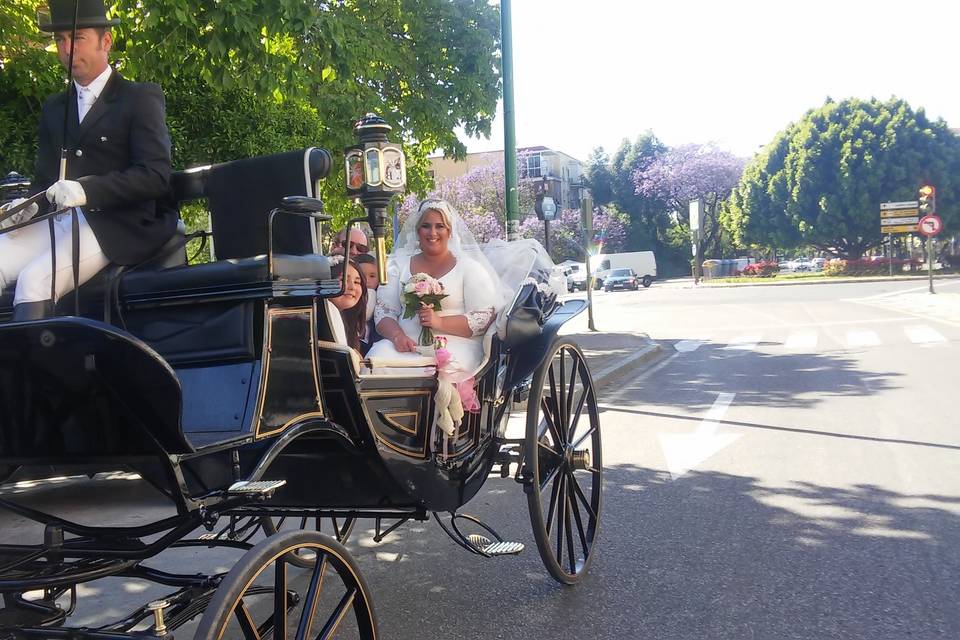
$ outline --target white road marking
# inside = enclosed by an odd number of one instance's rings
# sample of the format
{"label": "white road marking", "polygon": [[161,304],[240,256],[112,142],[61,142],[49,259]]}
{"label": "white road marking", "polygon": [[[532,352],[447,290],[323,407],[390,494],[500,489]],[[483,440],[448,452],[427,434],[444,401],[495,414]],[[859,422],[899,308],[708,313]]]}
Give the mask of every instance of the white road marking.
{"label": "white road marking", "polygon": [[673,480],[676,480],[741,437],[741,434],[716,434],[719,424],[735,397],[735,393],[719,393],[717,398],[695,431],[687,434],[664,434],[659,437],[667,466]]}
{"label": "white road marking", "polygon": [[691,352],[695,351],[705,343],[703,341],[695,340],[682,340],[675,343],[674,347],[676,351],[681,352]]}
{"label": "white road marking", "polygon": [[941,333],[926,325],[910,325],[903,328],[910,341],[916,344],[925,345],[937,344],[946,342],[946,338]]}
{"label": "white road marking", "polygon": [[789,351],[810,351],[814,350],[818,342],[818,333],[815,331],[795,331],[790,334],[784,344],[784,348]]}
{"label": "white road marking", "polygon": [[856,348],[873,346],[877,346],[881,344],[880,338],[876,332],[869,330],[851,330],[846,332],[846,348]]}
{"label": "white road marking", "polygon": [[733,338],[724,349],[733,350],[752,350],[756,348],[761,339],[761,334],[743,334]]}

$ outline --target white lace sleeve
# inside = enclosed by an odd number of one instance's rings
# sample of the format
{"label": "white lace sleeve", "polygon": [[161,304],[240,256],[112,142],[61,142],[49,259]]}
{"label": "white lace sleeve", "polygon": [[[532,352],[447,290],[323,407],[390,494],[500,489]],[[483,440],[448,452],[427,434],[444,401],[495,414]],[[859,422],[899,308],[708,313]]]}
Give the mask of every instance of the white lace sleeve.
{"label": "white lace sleeve", "polygon": [[494,284],[489,274],[478,264],[472,260],[465,264],[464,287],[465,316],[473,336],[483,335],[495,316],[495,307],[496,293]]}
{"label": "white lace sleeve", "polygon": [[393,300],[388,297],[389,288],[380,288],[377,292],[376,303],[374,311],[374,321],[376,326],[385,318],[391,318],[395,320],[399,320],[401,311],[398,299]]}
{"label": "white lace sleeve", "polygon": [[484,334],[494,318],[495,310],[492,306],[487,308],[466,312],[465,317],[471,330],[473,336],[478,336]]}

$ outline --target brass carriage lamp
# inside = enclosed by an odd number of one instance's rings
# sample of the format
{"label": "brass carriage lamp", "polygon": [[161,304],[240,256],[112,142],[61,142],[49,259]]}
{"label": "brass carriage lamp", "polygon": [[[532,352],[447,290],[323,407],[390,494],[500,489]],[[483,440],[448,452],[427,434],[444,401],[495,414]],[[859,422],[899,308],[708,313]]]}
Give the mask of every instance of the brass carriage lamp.
{"label": "brass carriage lamp", "polygon": [[387,135],[393,128],[377,114],[368,113],[355,123],[353,131],[358,141],[357,145],[345,148],[345,183],[348,196],[359,199],[365,208],[368,223],[375,238],[379,277],[382,283],[387,283],[385,238],[386,208],[392,197],[405,191],[406,183],[405,157],[400,145],[389,142]]}

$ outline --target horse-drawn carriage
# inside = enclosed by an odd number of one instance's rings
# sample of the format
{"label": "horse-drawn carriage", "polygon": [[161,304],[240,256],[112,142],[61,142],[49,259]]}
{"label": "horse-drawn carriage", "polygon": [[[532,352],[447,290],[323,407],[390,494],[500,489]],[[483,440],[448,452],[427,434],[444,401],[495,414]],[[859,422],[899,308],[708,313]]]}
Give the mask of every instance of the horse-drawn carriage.
{"label": "horse-drawn carriage", "polygon": [[[523,549],[475,518],[457,513],[493,474],[514,478],[526,491],[536,544],[549,573],[567,585],[582,578],[593,556],[601,505],[601,446],[596,398],[587,362],[576,344],[557,335],[561,324],[584,309],[582,300],[560,302],[533,282],[525,283],[485,336],[486,361],[476,377],[480,411],[467,414],[451,437],[433,425],[436,374],[382,376],[365,373],[355,353],[340,341],[328,298],[341,294],[345,281],[331,277],[331,260],[318,251],[317,223],[327,219],[312,189],[331,170],[330,154],[318,148],[300,152],[246,159],[176,174],[175,197],[182,202],[204,198],[211,215],[214,262],[186,265],[183,236],[175,237],[152,262],[134,268],[109,270],[60,303],[60,317],[28,322],[2,322],[9,299],[0,297],[0,481],[49,467],[89,473],[126,469],[136,473],[170,500],[176,514],[147,524],[100,526],[76,523],[26,506],[14,496],[0,498],[0,509],[43,524],[43,538],[33,543],[0,543],[0,638],[91,638],[172,637],[177,628],[199,617],[195,638],[331,637],[334,633],[374,639],[378,634],[370,593],[343,542],[358,519],[371,519],[377,541],[405,521],[434,518],[463,549],[485,556],[510,555]],[[171,592],[118,621],[95,628],[70,628],[66,623],[77,601],[77,585],[109,576],[138,578],[169,587]],[[166,549],[191,546],[248,549],[229,572],[177,574],[150,566],[149,560]],[[525,436],[507,437],[506,420],[516,403],[526,403]]]}

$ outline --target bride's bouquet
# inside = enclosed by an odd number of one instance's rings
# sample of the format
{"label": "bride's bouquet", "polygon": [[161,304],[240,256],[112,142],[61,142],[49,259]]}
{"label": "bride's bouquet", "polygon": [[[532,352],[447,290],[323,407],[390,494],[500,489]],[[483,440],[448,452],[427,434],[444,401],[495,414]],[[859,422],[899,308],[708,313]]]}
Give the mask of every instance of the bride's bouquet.
{"label": "bride's bouquet", "polygon": [[[410,280],[403,283],[402,296],[405,306],[403,318],[408,319],[415,317],[421,308],[428,307],[436,311],[441,311],[441,301],[448,296],[444,292],[443,284],[437,279],[423,272],[411,276]],[[434,346],[434,336],[432,330],[428,327],[421,327],[419,339],[419,346]]]}

